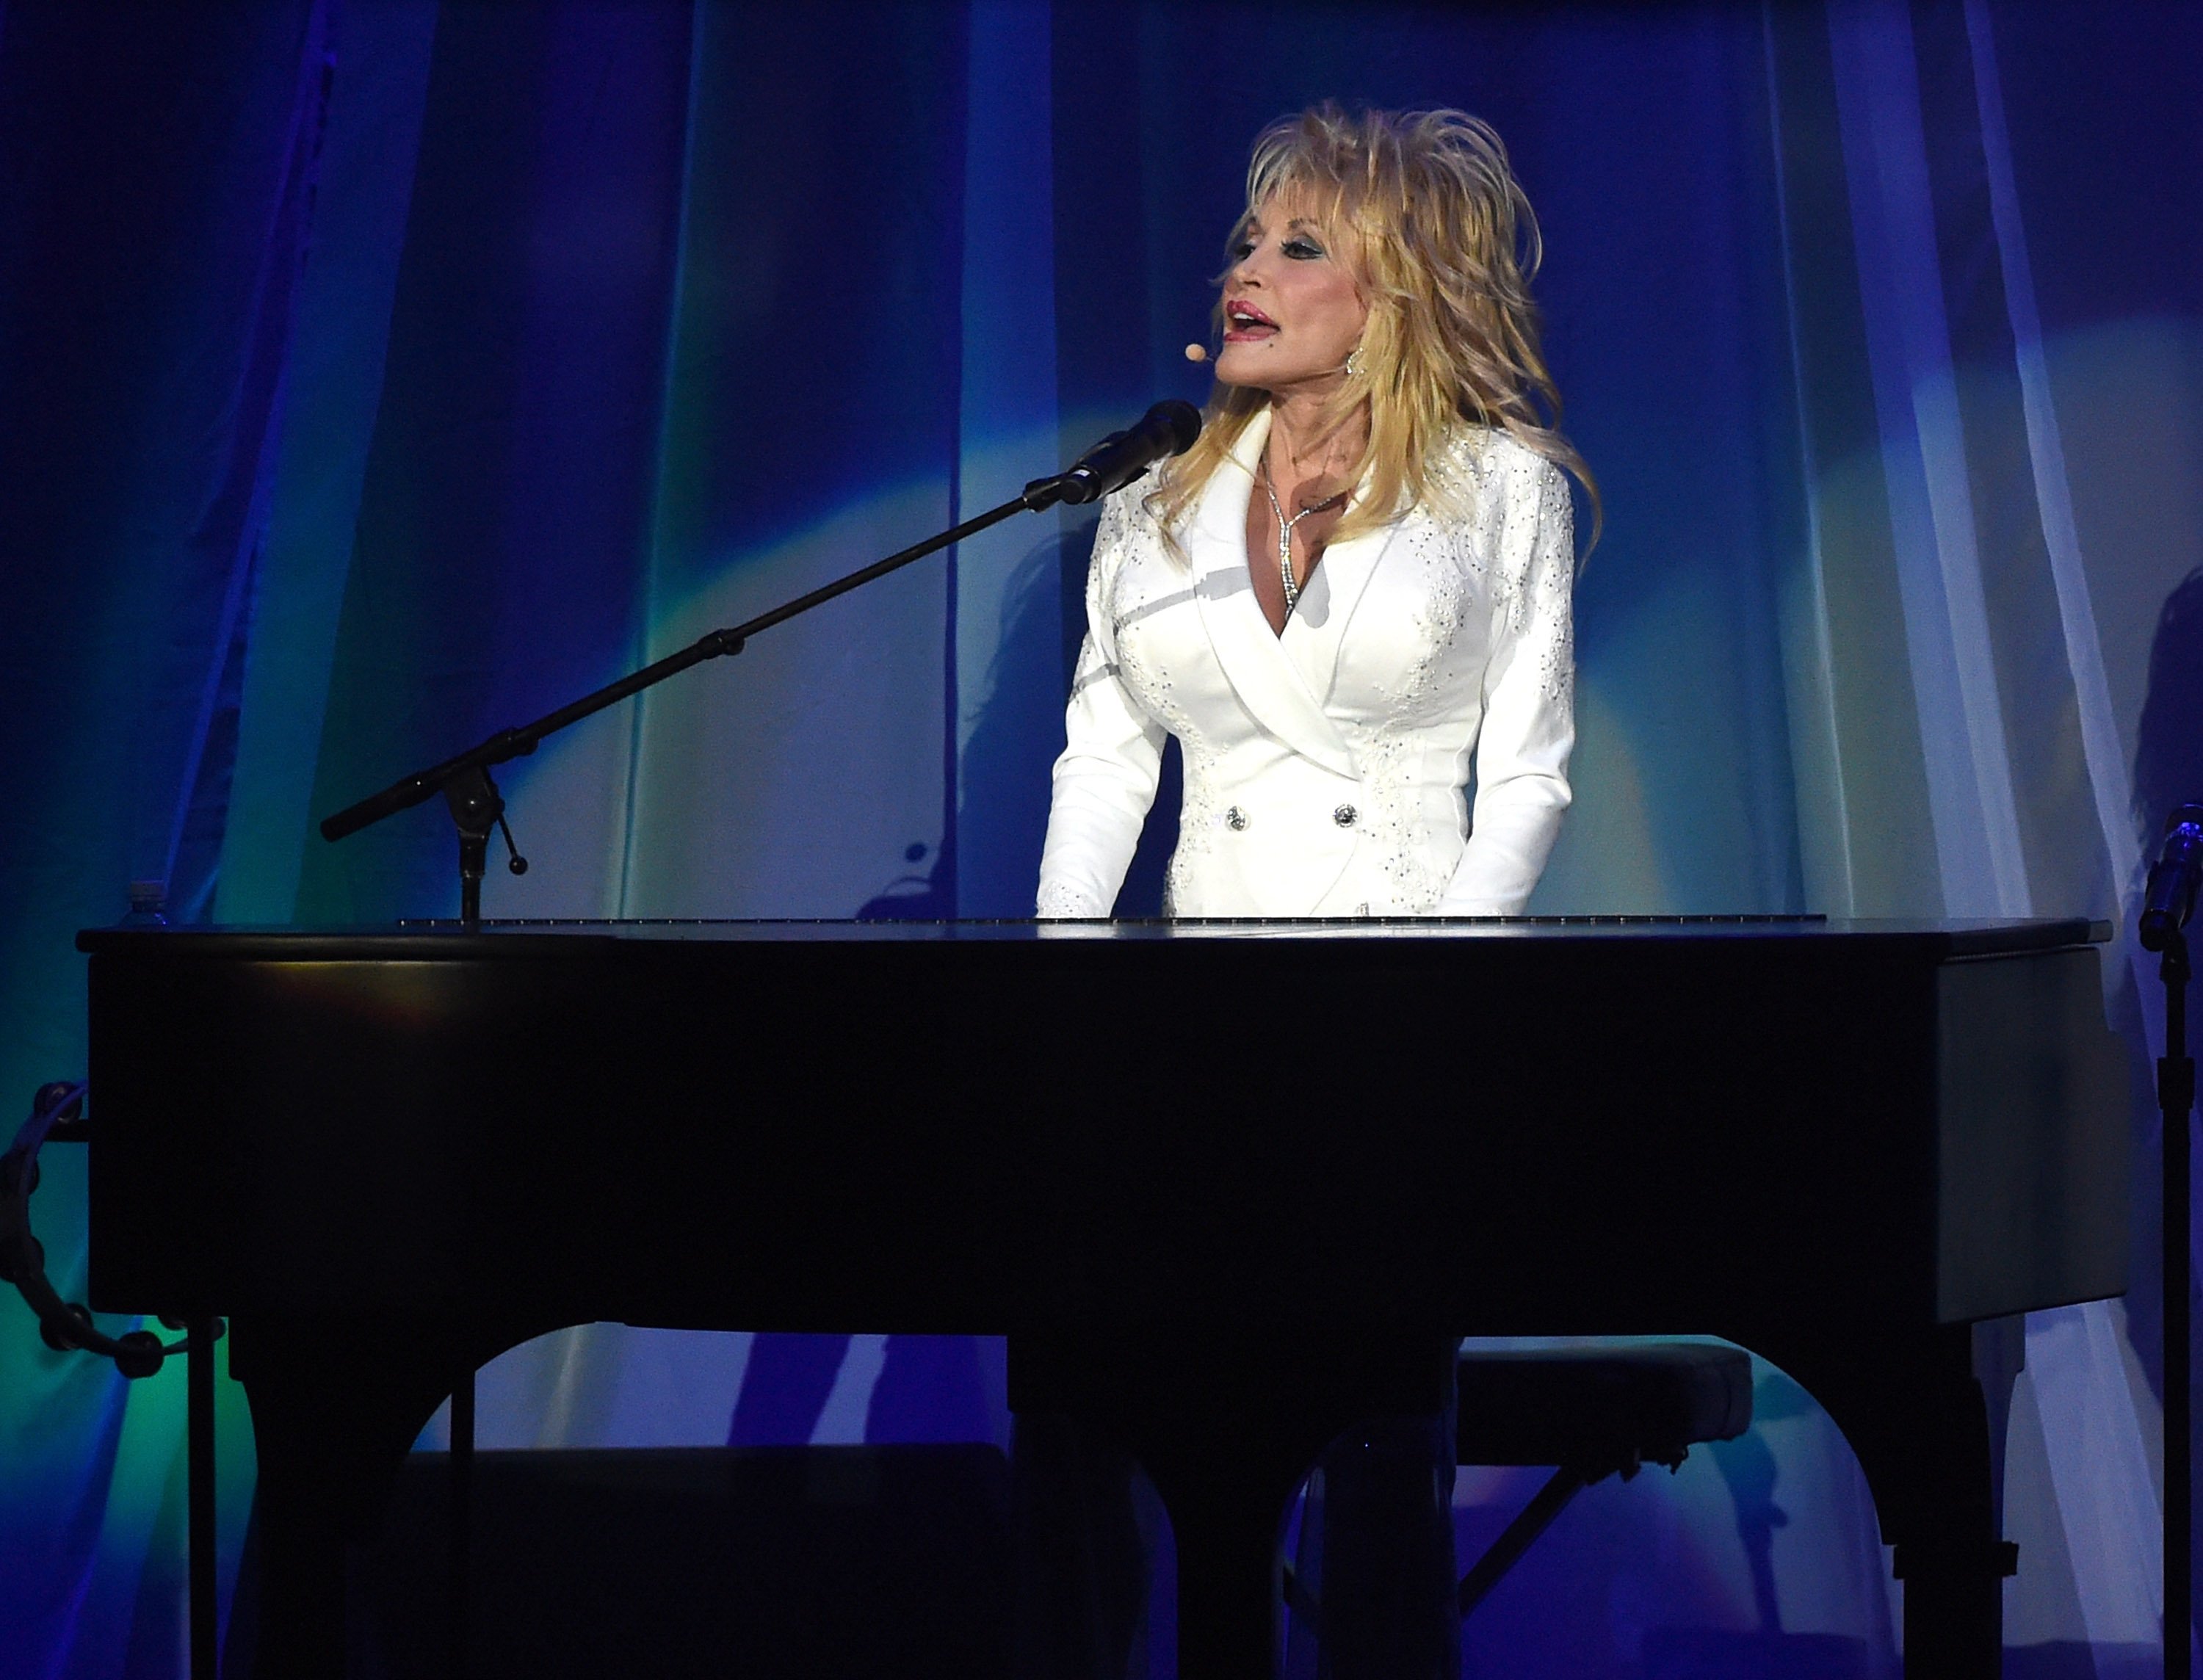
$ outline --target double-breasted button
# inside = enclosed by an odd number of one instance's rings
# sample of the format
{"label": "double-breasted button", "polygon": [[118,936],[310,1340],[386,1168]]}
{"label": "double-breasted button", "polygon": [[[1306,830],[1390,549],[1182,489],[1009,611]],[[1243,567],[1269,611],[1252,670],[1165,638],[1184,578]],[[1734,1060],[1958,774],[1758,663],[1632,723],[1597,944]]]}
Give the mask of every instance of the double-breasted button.
{"label": "double-breasted button", "polygon": [[1337,826],[1347,828],[1353,826],[1357,819],[1357,811],[1351,804],[1342,804],[1332,812],[1332,819]]}
{"label": "double-breasted button", "polygon": [[1243,831],[1248,827],[1249,819],[1246,811],[1234,805],[1225,812],[1225,820],[1227,826],[1235,832]]}

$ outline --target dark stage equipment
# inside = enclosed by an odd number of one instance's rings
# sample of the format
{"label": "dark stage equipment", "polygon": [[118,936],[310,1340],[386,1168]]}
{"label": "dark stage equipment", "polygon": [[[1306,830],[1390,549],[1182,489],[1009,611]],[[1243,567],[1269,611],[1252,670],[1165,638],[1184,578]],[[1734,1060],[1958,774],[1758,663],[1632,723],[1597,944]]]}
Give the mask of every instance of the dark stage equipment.
{"label": "dark stage equipment", "polygon": [[[667,1326],[1008,1334],[1013,1404],[1075,1406],[1136,1452],[1170,1508],[1178,1557],[1181,1672],[1244,1680],[1271,1672],[1279,1600],[1279,1523],[1290,1493],[1338,1429],[1429,1388],[1458,1335],[1713,1333],[1764,1353],[1825,1404],[1859,1455],[1905,1584],[1905,1648],[1915,1676],[1991,1680],[1999,1667],[2000,1582],[2015,1561],[1995,1527],[1994,1453],[2010,1393],[2012,1316],[2124,1288],[2129,1142],[2123,1049],[2102,1023],[2096,923],[1615,919],[1389,923],[821,923],[452,925],[357,934],[127,929],[90,932],[92,1305],[190,1319],[227,1313],[260,1453],[261,1675],[340,1674],[346,1541],[371,1532],[408,1447],[436,1406],[487,1358],[537,1333],[594,1319]],[[1208,1001],[1250,991],[1322,999],[1299,1047],[1264,1058],[1220,1051]],[[1432,1053],[1434,1017],[1459,1022],[1462,1053]],[[1141,1052],[1095,1060],[1096,1024]]]}

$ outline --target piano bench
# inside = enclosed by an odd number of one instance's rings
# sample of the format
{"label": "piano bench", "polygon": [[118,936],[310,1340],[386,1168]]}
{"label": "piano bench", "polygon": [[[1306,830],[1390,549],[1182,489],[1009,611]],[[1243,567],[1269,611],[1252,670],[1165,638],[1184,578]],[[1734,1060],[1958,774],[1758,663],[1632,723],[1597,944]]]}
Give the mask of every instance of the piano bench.
{"label": "piano bench", "polygon": [[1556,1465],[1555,1474],[1463,1577],[1458,1590],[1462,1614],[1473,1611],[1580,1490],[1612,1473],[1628,1480],[1647,1461],[1677,1468],[1693,1443],[1735,1438],[1749,1428],[1752,1415],[1752,1379],[1749,1354],[1731,1347],[1688,1341],[1516,1349],[1463,1348],[1457,1363],[1456,1455],[1460,1463],[1483,1465]]}

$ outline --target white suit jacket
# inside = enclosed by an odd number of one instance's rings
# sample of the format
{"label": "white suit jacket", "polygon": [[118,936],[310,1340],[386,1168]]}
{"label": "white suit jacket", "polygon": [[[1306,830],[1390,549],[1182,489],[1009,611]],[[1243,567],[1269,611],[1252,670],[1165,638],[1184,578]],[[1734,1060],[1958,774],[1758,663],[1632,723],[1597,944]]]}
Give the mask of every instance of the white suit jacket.
{"label": "white suit jacket", "polygon": [[[1571,796],[1565,769],[1572,743],[1572,512],[1564,478],[1551,463],[1501,433],[1465,427],[1446,453],[1468,516],[1449,524],[1417,508],[1387,527],[1328,548],[1279,637],[1270,629],[1251,589],[1244,525],[1270,416],[1257,416],[1186,516],[1172,554],[1137,482],[1104,501],[1087,586],[1088,628],[1067,710],[1067,745],[1057,764],[1037,906],[1042,917],[1109,916],[1154,796],[1166,733],[1183,746],[1184,795],[1178,844],[1168,867],[1165,913],[1180,917],[1519,913],[1536,882]],[[1474,768],[1474,822],[1464,796]]]}

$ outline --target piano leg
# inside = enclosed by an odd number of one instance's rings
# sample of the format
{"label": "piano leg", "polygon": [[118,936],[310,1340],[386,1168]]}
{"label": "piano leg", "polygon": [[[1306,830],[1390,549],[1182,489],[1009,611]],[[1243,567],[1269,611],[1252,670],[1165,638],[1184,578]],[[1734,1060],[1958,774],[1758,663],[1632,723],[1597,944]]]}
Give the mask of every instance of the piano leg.
{"label": "piano leg", "polygon": [[271,1433],[263,1422],[267,1409],[255,1406],[258,1465],[255,1516],[259,1527],[259,1614],[253,1642],[251,1673],[257,1677],[298,1676],[302,1680],[338,1680],[345,1667],[345,1540],[343,1529],[327,1493],[327,1471],[308,1444],[293,1440],[280,1427]]}
{"label": "piano leg", "polygon": [[1871,1333],[1801,1338],[1776,1330],[1746,1343],[1787,1370],[1830,1412],[1859,1459],[1875,1500],[1883,1540],[1895,1547],[1894,1572],[1903,1585],[1905,1672],[1917,1680],[1998,1680],[2001,1669],[2002,1580],[2015,1572],[2016,1549],[1999,1537],[2001,1443],[1992,1443],[1991,1420],[2006,1417],[2017,1363],[1997,1356],[1976,1363],[1975,1329],[1958,1324],[1911,1336]]}
{"label": "piano leg", "polygon": [[1177,1605],[1179,1674],[1231,1680],[1273,1680],[1280,1642],[1281,1584],[1279,1533],[1285,1506],[1313,1462],[1292,1463],[1291,1455],[1252,1454],[1225,1474],[1177,1452],[1152,1436],[1134,1447],[1171,1513],[1178,1565]]}
{"label": "piano leg", "polygon": [[233,1323],[232,1371],[245,1388],[252,1412],[258,1472],[256,1516],[259,1529],[260,1595],[251,1673],[262,1680],[342,1680],[346,1665],[346,1547],[368,1531],[385,1506],[399,1464],[450,1383],[451,1341],[415,1322],[375,1324],[348,1319],[310,1323],[241,1319]]}
{"label": "piano leg", "polygon": [[1178,1556],[1178,1672],[1206,1680],[1272,1680],[1278,1666],[1281,1577],[1280,1532],[1287,1503],[1327,1444],[1363,1418],[1437,1412],[1450,1392],[1457,1337],[1433,1335],[1261,1337],[1234,1331],[1010,1338],[1010,1404],[1019,1412],[1066,1412],[1124,1444],[1147,1471],[1169,1512]]}

